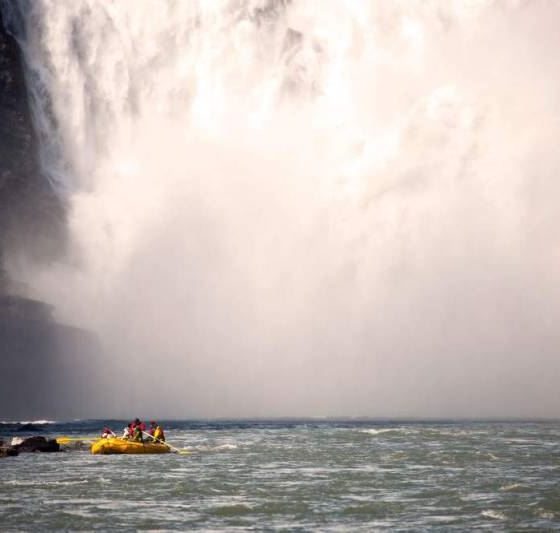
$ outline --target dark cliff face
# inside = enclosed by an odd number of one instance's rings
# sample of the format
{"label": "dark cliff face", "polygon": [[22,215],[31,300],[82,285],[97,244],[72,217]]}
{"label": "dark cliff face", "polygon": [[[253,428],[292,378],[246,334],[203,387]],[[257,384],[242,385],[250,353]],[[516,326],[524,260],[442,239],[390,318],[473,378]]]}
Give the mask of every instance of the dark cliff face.
{"label": "dark cliff face", "polygon": [[83,330],[55,323],[50,317],[50,308],[43,303],[19,297],[0,297],[0,420],[37,419],[45,418],[58,419],[92,417],[97,414],[95,402],[96,390],[102,378],[100,361],[101,347],[93,335]]}
{"label": "dark cliff face", "polygon": [[24,297],[21,288],[8,278],[2,262],[11,254],[24,254],[33,261],[48,261],[63,253],[65,240],[65,206],[41,174],[37,145],[27,93],[21,53],[17,43],[5,28],[2,10],[7,4],[0,0],[0,419],[83,417],[94,414],[92,400],[95,396],[94,386],[98,384],[100,345],[93,335],[85,331],[57,323],[52,317],[53,309],[44,303]]}
{"label": "dark cliff face", "polygon": [[62,252],[65,240],[65,209],[62,201],[54,192],[41,174],[38,158],[37,140],[34,131],[26,88],[21,52],[16,41],[6,30],[0,2],[0,251],[0,255],[15,251],[26,254],[35,260],[49,260]]}

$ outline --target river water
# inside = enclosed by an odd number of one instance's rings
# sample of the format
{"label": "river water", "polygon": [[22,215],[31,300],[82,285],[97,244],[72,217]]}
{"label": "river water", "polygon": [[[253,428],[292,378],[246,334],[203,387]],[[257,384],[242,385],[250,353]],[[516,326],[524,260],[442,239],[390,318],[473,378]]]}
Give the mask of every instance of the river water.
{"label": "river water", "polygon": [[[190,455],[92,456],[87,450],[50,454],[25,454],[0,461],[0,521],[3,530],[78,530],[82,529],[201,530],[401,530],[560,530],[560,422],[436,422],[344,421],[258,421],[174,421],[165,423],[169,443],[189,449]],[[107,423],[117,430],[125,424],[121,421],[84,421],[36,426],[33,431],[17,431],[23,426],[3,423],[0,432],[5,435],[94,435]]]}

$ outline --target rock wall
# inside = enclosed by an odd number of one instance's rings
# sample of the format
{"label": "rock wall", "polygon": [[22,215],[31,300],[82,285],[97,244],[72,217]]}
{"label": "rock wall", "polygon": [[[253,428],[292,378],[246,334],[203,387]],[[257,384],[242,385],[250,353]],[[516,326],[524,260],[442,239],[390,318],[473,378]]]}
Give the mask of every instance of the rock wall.
{"label": "rock wall", "polygon": [[84,417],[92,413],[91,399],[95,396],[94,386],[98,383],[100,345],[91,333],[59,324],[52,318],[52,308],[44,303],[24,297],[6,273],[3,263],[8,254],[23,254],[35,261],[47,261],[63,253],[65,240],[65,206],[41,174],[37,146],[26,88],[22,58],[18,44],[5,28],[2,12],[5,2],[0,1],[0,419]]}
{"label": "rock wall", "polygon": [[63,251],[65,239],[65,209],[62,201],[54,192],[41,174],[38,157],[37,142],[32,122],[31,112],[27,95],[21,52],[16,41],[6,30],[0,3],[0,257],[11,251],[23,252],[35,260],[49,260]]}
{"label": "rock wall", "polygon": [[[9,319],[2,318],[0,322],[0,341],[3,345],[0,349],[0,420],[47,419],[61,419],[93,417],[101,413],[96,412],[95,391],[100,382],[100,371],[102,366],[98,364],[100,359],[101,347],[93,335],[83,330],[58,324],[52,321],[15,318]],[[3,306],[0,299],[0,312]]]}

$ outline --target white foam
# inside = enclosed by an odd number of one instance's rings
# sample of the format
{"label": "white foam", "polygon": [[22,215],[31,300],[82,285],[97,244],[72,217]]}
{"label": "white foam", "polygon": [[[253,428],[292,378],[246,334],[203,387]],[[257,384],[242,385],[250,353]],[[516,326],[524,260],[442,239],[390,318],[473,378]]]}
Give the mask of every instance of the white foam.
{"label": "white foam", "polygon": [[77,480],[59,480],[47,481],[39,480],[35,481],[27,480],[29,481],[13,479],[3,482],[7,485],[16,486],[66,486],[86,484],[89,482],[87,479]]}
{"label": "white foam", "polygon": [[359,431],[362,433],[373,435],[378,435],[392,432],[396,432],[399,430],[393,428],[389,429],[385,428],[386,429],[364,429]]}
{"label": "white foam", "polygon": [[481,455],[486,457],[491,460],[497,460],[498,458],[497,456],[490,452],[477,452],[477,455]]}
{"label": "white foam", "polygon": [[221,450],[232,449],[236,449],[239,447],[235,444],[221,444],[223,445],[219,445],[212,448],[214,450]]}
{"label": "white foam", "polygon": [[505,492],[515,491],[521,489],[523,486],[519,483],[513,483],[511,484],[502,486],[499,490]]}
{"label": "white foam", "polygon": [[53,424],[57,423],[57,421],[40,419],[41,420],[33,420],[11,421],[0,421],[0,424],[7,425],[29,425],[27,424],[40,425]]}
{"label": "white foam", "polygon": [[496,520],[505,520],[506,518],[505,514],[501,512],[492,510],[485,510],[481,512],[482,516]]}
{"label": "white foam", "polygon": [[224,444],[212,445],[208,445],[204,444],[191,446],[186,446],[182,448],[191,452],[210,452],[214,451],[231,450],[239,448],[238,444],[226,443]]}

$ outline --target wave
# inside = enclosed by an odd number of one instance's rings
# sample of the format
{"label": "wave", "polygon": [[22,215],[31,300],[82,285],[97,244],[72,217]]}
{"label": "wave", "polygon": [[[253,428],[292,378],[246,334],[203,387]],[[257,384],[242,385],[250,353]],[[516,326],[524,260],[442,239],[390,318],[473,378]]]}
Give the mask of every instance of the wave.
{"label": "wave", "polygon": [[222,444],[214,446],[210,445],[202,445],[188,446],[184,448],[187,450],[192,451],[203,452],[207,452],[227,450],[233,450],[238,448],[239,445],[226,443],[227,444]]}
{"label": "wave", "polygon": [[511,483],[513,484],[505,485],[500,487],[499,490],[503,492],[508,492],[521,490],[525,487],[522,484],[518,483]]}
{"label": "wave", "polygon": [[372,435],[376,435],[395,432],[402,432],[402,430],[394,428],[386,428],[384,429],[364,429],[360,430],[360,434],[361,433]]}
{"label": "wave", "polygon": [[485,510],[481,512],[482,516],[496,520],[505,520],[506,518],[505,514],[501,512],[492,510]]}
{"label": "wave", "polygon": [[89,479],[71,480],[51,480],[47,481],[39,480],[35,481],[31,480],[24,480],[12,479],[4,482],[5,485],[22,487],[27,486],[65,486],[80,485],[89,483]]}
{"label": "wave", "polygon": [[39,420],[33,420],[11,421],[0,421],[0,425],[40,425],[55,424],[59,423],[58,421],[41,419]]}
{"label": "wave", "polygon": [[234,444],[221,444],[223,445],[219,445],[212,448],[214,450],[220,450],[233,449],[237,449],[238,447],[238,445]]}

